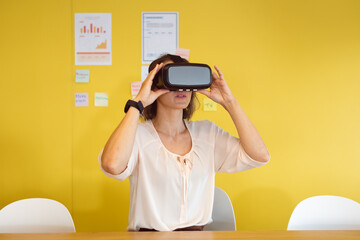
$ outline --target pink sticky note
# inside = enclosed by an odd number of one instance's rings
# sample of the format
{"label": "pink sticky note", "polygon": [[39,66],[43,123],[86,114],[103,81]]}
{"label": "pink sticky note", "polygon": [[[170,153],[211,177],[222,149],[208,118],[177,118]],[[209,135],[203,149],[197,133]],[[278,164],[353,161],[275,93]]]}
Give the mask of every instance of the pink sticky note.
{"label": "pink sticky note", "polygon": [[189,57],[190,51],[191,50],[187,49],[178,48],[176,51],[176,55],[180,55],[179,56],[188,60],[189,60]]}
{"label": "pink sticky note", "polygon": [[140,81],[136,81],[138,82],[132,82],[131,85],[131,95],[135,96],[136,95],[138,94],[141,87],[142,82]]}

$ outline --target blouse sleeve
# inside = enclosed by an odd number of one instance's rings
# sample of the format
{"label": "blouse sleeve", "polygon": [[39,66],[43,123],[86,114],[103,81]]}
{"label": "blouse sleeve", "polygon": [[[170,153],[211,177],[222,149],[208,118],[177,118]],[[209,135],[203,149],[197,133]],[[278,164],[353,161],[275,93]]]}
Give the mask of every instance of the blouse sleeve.
{"label": "blouse sleeve", "polygon": [[241,144],[239,139],[230,135],[230,134],[226,132],[219,127],[213,123],[213,128],[215,135],[214,151],[215,159],[215,168],[216,172],[238,172],[243,171],[257,167],[261,166],[267,163],[260,162],[253,159],[246,153]]}
{"label": "blouse sleeve", "polygon": [[139,149],[138,147],[137,136],[135,138],[134,144],[131,155],[129,159],[128,164],[126,168],[122,173],[115,175],[109,173],[104,170],[101,165],[101,159],[103,151],[103,148],[101,151],[98,157],[98,160],[100,165],[100,169],[109,177],[122,181],[131,176],[135,169],[137,165],[138,161]]}

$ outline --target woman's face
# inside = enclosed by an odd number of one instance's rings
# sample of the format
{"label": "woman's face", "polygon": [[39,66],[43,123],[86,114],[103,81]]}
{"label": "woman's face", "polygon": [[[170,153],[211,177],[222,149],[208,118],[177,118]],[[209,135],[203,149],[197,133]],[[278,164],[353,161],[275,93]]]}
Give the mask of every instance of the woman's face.
{"label": "woman's face", "polygon": [[[162,95],[157,99],[157,103],[164,106],[164,107],[178,109],[185,109],[189,104],[191,100],[192,91],[171,91],[167,93]],[[173,61],[169,60],[164,62],[164,65],[171,63],[173,63]]]}

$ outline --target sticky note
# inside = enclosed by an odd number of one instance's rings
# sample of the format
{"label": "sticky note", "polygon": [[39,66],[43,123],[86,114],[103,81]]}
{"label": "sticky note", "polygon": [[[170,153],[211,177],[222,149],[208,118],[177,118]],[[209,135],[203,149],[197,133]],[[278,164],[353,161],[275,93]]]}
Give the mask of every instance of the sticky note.
{"label": "sticky note", "polygon": [[142,84],[142,82],[132,82],[131,85],[131,95],[136,96],[138,94]]}
{"label": "sticky note", "polygon": [[217,111],[217,103],[208,98],[204,98],[203,104],[204,106],[204,111]]}
{"label": "sticky note", "polygon": [[179,56],[188,60],[189,60],[190,49],[189,51],[189,49],[178,48],[176,51],[176,55],[180,55]]}
{"label": "sticky note", "polygon": [[75,106],[78,107],[87,107],[88,105],[88,93],[75,93]]}
{"label": "sticky note", "polygon": [[144,81],[148,75],[148,70],[149,66],[141,66],[141,81]]}
{"label": "sticky note", "polygon": [[106,93],[95,93],[95,106],[99,106],[106,107],[108,106],[108,94]]}
{"label": "sticky note", "polygon": [[76,70],[76,77],[75,82],[82,83],[88,83],[89,81],[89,70]]}

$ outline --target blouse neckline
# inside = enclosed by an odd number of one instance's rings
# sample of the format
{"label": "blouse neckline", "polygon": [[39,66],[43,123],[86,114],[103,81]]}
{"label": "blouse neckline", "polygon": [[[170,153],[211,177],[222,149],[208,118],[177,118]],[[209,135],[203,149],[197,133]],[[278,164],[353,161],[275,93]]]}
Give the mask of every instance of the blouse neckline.
{"label": "blouse neckline", "polygon": [[189,132],[191,140],[191,148],[188,153],[187,153],[183,155],[177,154],[172,152],[168,149],[166,147],[163,143],[154,125],[153,124],[152,120],[149,120],[149,123],[157,139],[160,143],[162,148],[166,150],[165,151],[172,155],[174,155],[176,157],[184,157],[192,153],[193,151],[194,146],[193,137],[188,125],[188,122],[184,120],[183,119],[185,126]]}

